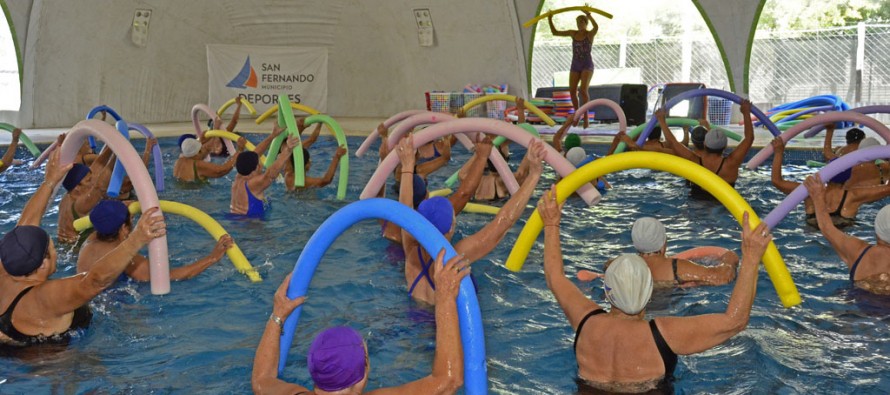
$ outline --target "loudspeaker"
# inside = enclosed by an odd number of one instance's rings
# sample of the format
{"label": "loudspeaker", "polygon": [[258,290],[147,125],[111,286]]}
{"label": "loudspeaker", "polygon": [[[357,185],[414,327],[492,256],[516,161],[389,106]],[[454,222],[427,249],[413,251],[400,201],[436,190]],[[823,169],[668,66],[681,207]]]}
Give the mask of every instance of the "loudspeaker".
{"label": "loudspeaker", "polygon": [[[590,100],[602,98],[611,100],[619,104],[625,114],[629,125],[638,125],[646,122],[647,93],[647,89],[646,85],[638,84],[612,84],[608,85],[598,85],[589,87],[588,92]],[[593,109],[596,115],[595,120],[603,122],[618,122],[617,114],[611,109],[607,107],[598,107]],[[536,93],[536,97],[552,97],[553,91],[567,91],[568,87],[548,87],[544,88],[539,88]]]}
{"label": "loudspeaker", "polygon": [[[691,90],[704,89],[706,84],[698,83],[668,83],[663,85],[662,97],[665,102],[657,104],[656,108],[661,108],[662,104],[666,103],[679,94]],[[670,111],[670,116],[675,116],[684,117],[692,119],[700,119],[706,110],[707,97],[698,97],[690,100],[686,100],[688,107],[688,113],[684,113],[673,110],[681,105],[679,104]]]}

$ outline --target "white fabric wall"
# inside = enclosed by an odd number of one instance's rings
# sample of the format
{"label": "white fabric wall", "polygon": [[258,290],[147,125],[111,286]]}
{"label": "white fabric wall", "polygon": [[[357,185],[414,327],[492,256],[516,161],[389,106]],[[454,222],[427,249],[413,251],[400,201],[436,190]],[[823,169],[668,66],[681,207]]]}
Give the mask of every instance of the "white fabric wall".
{"label": "white fabric wall", "polygon": [[[422,107],[424,90],[457,90],[467,83],[510,83],[511,93],[525,95],[526,78],[522,36],[513,0],[435,2],[428,0],[392,0],[388,1],[328,0],[275,1],[267,0],[142,0],[132,1],[92,0],[28,0],[8,2],[25,52],[23,109],[12,122],[25,127],[65,127],[77,122],[94,105],[108,104],[135,122],[187,121],[192,104],[207,101],[206,44],[329,46],[329,112],[335,116],[387,116],[406,109]],[[140,48],[130,43],[130,26],[136,8],[153,9],[148,47]],[[413,8],[430,8],[435,27],[436,46],[419,47]]]}

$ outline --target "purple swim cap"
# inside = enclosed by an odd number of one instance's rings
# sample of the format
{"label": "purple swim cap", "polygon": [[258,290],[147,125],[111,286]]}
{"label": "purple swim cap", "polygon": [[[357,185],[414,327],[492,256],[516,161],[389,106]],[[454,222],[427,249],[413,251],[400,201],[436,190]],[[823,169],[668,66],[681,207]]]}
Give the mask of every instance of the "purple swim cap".
{"label": "purple swim cap", "polygon": [[187,139],[191,138],[193,139],[197,139],[197,136],[194,134],[182,134],[178,139],[178,145],[181,149],[182,145],[182,143]]}
{"label": "purple swim cap", "polygon": [[451,203],[447,198],[441,197],[435,197],[422,201],[416,210],[436,227],[442,234],[446,234],[452,228],[454,217],[454,209]]}
{"label": "purple swim cap", "polygon": [[326,329],[315,337],[308,351],[307,362],[310,374],[317,388],[326,391],[338,391],[349,387],[361,381],[365,377],[366,355],[362,336],[352,328],[344,326],[339,326]]}
{"label": "purple swim cap", "polygon": [[63,186],[66,190],[66,191],[70,192],[79,185],[81,181],[85,178],[90,171],[90,167],[78,163],[73,166],[68,172],[65,177],[63,181]]}

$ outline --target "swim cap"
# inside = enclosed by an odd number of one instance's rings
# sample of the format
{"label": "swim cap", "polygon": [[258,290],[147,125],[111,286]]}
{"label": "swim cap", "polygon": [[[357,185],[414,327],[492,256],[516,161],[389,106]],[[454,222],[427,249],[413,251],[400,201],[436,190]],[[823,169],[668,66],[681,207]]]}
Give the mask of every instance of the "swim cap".
{"label": "swim cap", "polygon": [[[842,184],[849,180],[852,174],[852,168],[849,168],[839,173],[830,179],[829,182],[832,183]],[[839,158],[834,158],[828,161],[829,164]]]}
{"label": "swim cap", "polygon": [[316,387],[325,391],[340,391],[353,385],[364,379],[366,364],[366,354],[363,342],[362,336],[352,328],[344,326],[339,326],[326,329],[316,336],[309,348],[307,358],[307,363],[310,374]]}
{"label": "swim cap", "polygon": [[659,251],[664,247],[666,240],[666,235],[665,228],[661,222],[655,218],[651,217],[643,217],[636,220],[632,228],[632,240],[635,248],[641,253],[649,253]]}
{"label": "swim cap", "polygon": [[114,235],[118,232],[129,216],[128,209],[125,204],[117,200],[103,200],[98,203],[89,214],[90,221],[92,222],[94,228],[99,235],[108,236]]}
{"label": "swim cap", "polygon": [[42,228],[30,225],[22,225],[14,228],[0,239],[0,259],[6,272],[13,276],[22,276],[30,274],[39,268],[46,254],[49,243],[49,236]]}
{"label": "swim cap", "polygon": [[580,136],[574,133],[570,133],[566,136],[564,144],[564,149],[567,151],[575,147],[579,147],[581,144]]}
{"label": "swim cap", "polygon": [[440,231],[440,233],[445,234],[451,230],[454,218],[454,209],[451,203],[447,198],[441,197],[432,197],[421,202],[416,210],[422,215]]}
{"label": "swim cap", "polygon": [[878,238],[879,239],[885,242],[890,243],[890,205],[886,205],[879,211],[875,219],[875,231]]}
{"label": "swim cap", "polygon": [[423,178],[416,174],[413,174],[413,206],[416,210],[421,203],[427,198],[427,194],[426,183]]}
{"label": "swim cap", "polygon": [[606,270],[604,280],[605,295],[612,306],[629,315],[634,315],[639,313],[645,308],[649,301],[653,290],[653,280],[649,267],[641,257],[631,254],[624,254],[615,259]]}
{"label": "swim cap", "polygon": [[865,132],[860,129],[855,127],[850,129],[846,133],[846,140],[847,144],[857,143],[865,138]]}
{"label": "swim cap", "polygon": [[250,174],[255,171],[259,163],[259,158],[258,154],[252,151],[245,151],[238,154],[236,161],[236,168],[238,173],[245,176]]}
{"label": "swim cap", "polygon": [[715,150],[722,150],[726,148],[727,144],[727,136],[722,131],[718,130],[714,130],[709,132],[705,136],[705,146],[710,149]]}
{"label": "swim cap", "polygon": [[66,176],[63,181],[63,187],[69,192],[79,185],[85,176],[90,173],[90,168],[82,164],[74,164],[72,168],[68,172]]}
{"label": "swim cap", "polygon": [[180,144],[182,156],[187,158],[192,157],[198,154],[202,146],[202,144],[197,140],[193,138],[186,138]]}
{"label": "swim cap", "polygon": [[863,139],[859,144],[859,145],[857,149],[859,150],[867,148],[874,146],[878,146],[883,145],[876,138],[872,137],[870,137]]}
{"label": "swim cap", "polygon": [[708,131],[705,127],[699,125],[692,129],[691,134],[691,141],[695,144],[699,145],[703,145]]}
{"label": "swim cap", "polygon": [[197,136],[193,134],[184,134],[180,136],[178,140],[178,145],[181,147],[184,140],[189,139],[187,138],[197,139]]}
{"label": "swim cap", "polygon": [[566,158],[572,165],[577,167],[579,163],[580,163],[587,157],[586,153],[584,149],[580,147],[574,147],[569,149],[566,154]]}

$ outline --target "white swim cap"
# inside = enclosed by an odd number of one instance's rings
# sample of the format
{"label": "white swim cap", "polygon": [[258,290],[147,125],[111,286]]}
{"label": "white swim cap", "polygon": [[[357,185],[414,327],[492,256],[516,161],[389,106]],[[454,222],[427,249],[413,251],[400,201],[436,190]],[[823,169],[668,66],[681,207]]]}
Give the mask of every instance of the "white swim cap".
{"label": "white swim cap", "polygon": [[666,235],[665,228],[660,221],[652,217],[642,217],[635,222],[632,228],[632,240],[635,248],[641,253],[649,253],[659,251],[664,247],[666,240]]}
{"label": "white swim cap", "polygon": [[577,165],[583,161],[587,156],[587,155],[584,149],[580,147],[574,147],[569,149],[566,154],[566,158],[572,165],[577,167]]}
{"label": "white swim cap", "polygon": [[877,237],[881,240],[885,242],[890,243],[890,205],[886,205],[880,210],[875,219],[875,230]]}
{"label": "white swim cap", "polygon": [[187,138],[182,142],[181,146],[182,156],[185,157],[191,157],[197,155],[201,149],[202,145],[199,141],[193,138]]}
{"label": "white swim cap", "polygon": [[859,150],[867,148],[874,146],[877,146],[882,145],[879,140],[873,137],[867,137],[860,142],[858,147],[857,149]]}
{"label": "white swim cap", "polygon": [[649,267],[641,257],[631,254],[624,254],[615,259],[606,270],[604,281],[605,294],[612,306],[629,315],[635,315],[641,312],[649,302],[653,289],[653,280]]}
{"label": "white swim cap", "polygon": [[727,147],[727,137],[724,132],[718,129],[715,129],[708,132],[705,136],[704,143],[707,148],[714,150],[721,150]]}

